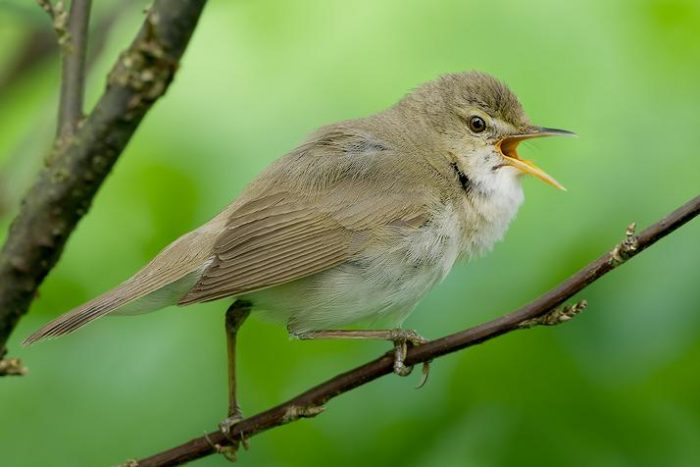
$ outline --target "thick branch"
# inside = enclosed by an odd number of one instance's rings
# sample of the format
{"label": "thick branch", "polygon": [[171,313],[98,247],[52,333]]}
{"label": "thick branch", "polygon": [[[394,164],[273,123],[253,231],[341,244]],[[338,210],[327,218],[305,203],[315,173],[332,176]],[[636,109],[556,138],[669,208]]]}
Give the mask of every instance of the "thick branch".
{"label": "thick branch", "polygon": [[0,353],[19,319],[27,310],[40,284],[57,261],[68,238],[78,222],[86,213],[94,196],[145,115],[157,99],[163,95],[173,78],[179,62],[207,0],[156,0],[136,38],[127,50],[123,52],[108,77],[107,88],[93,110],[70,140],[57,148],[50,154],[46,165],[27,194],[18,215],[12,223],[6,242],[0,254]]}
{"label": "thick branch", "polygon": [[69,137],[73,135],[83,115],[83,105],[85,78],[85,61],[87,45],[87,35],[91,4],[91,0],[72,0],[69,13],[67,27],[70,39],[67,45],[62,48],[62,75],[57,130],[57,136],[64,141]]}
{"label": "thick branch", "polygon": [[[432,341],[409,350],[405,364],[418,364],[472,346],[517,329],[529,327],[535,324],[551,324],[568,319],[585,306],[585,302],[564,309],[559,308],[562,303],[593,282],[700,214],[700,196],[697,196],[662,220],[643,231],[638,237],[634,235],[633,226],[628,227],[627,238],[610,252],[605,254],[538,299],[511,313],[478,326]],[[243,420],[232,428],[230,436],[237,443],[243,437],[247,439],[259,433],[300,418],[316,416],[330,399],[393,372],[393,352],[366,364],[339,375],[275,407]],[[126,465],[142,467],[170,466],[177,465],[209,455],[218,451],[223,452],[233,443],[218,430],[176,447],[139,461],[132,461]]]}

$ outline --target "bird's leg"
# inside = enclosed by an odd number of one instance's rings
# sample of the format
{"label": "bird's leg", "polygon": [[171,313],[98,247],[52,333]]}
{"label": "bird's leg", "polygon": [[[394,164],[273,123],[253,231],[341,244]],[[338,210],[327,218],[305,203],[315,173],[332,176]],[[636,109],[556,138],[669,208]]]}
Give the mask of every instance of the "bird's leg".
{"label": "bird's leg", "polygon": [[242,419],[242,414],[238,402],[236,392],[236,340],[238,331],[250,313],[251,305],[249,302],[238,300],[228,308],[225,318],[225,324],[227,341],[228,363],[228,382],[229,398],[228,417],[219,424],[221,431],[227,436],[230,432],[232,427]]}
{"label": "bird's leg", "polygon": [[[395,350],[394,365],[394,373],[400,376],[408,376],[411,372],[413,367],[407,367],[404,363],[409,346],[418,346],[428,341],[413,330],[397,329],[375,330],[325,330],[311,331],[303,333],[294,334],[295,337],[305,340],[318,339],[367,339],[388,340],[394,343]],[[420,387],[426,382],[429,371],[429,362],[423,362],[423,376],[421,382],[418,387]]]}

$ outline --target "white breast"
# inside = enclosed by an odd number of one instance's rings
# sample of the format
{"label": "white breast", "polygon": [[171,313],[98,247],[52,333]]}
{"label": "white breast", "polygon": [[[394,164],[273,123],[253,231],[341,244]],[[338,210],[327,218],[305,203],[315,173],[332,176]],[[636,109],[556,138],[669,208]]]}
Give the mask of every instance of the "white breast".
{"label": "white breast", "polygon": [[461,220],[465,235],[463,250],[463,255],[469,257],[483,254],[489,251],[496,243],[502,239],[510,223],[515,216],[524,199],[524,195],[519,179],[503,170],[501,176],[491,178],[495,183],[489,186],[494,190],[488,193],[475,193],[468,197],[464,197],[462,203]]}

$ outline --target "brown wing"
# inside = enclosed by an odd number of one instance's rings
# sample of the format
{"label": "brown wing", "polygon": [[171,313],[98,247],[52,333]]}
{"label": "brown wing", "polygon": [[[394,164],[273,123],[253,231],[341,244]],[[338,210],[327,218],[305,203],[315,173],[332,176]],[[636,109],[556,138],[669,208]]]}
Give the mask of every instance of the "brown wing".
{"label": "brown wing", "polygon": [[289,282],[333,267],[349,259],[366,243],[384,235],[383,226],[393,230],[398,222],[425,217],[432,191],[424,185],[431,175],[424,176],[412,169],[398,153],[385,144],[360,133],[337,128],[322,133],[272,165],[251,184],[227,214],[226,227],[215,243],[212,253],[213,260],[194,287],[178,303],[182,305],[218,299]]}
{"label": "brown wing", "polygon": [[278,193],[243,205],[234,212],[214,248],[214,259],[195,286],[179,303],[183,305],[195,302],[209,301],[287,282],[330,268],[344,261],[350,256],[353,232],[345,228],[328,215],[310,207],[304,207],[300,202],[290,200],[288,193]]}

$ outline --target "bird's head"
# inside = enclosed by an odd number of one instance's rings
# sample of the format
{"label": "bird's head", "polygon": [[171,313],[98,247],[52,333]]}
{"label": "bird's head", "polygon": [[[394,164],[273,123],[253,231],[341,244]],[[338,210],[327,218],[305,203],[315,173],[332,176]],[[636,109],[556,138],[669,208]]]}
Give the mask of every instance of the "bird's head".
{"label": "bird's head", "polygon": [[485,188],[498,186],[501,182],[515,179],[524,174],[530,174],[563,191],[563,186],[531,161],[521,159],[517,152],[518,144],[525,140],[548,136],[573,136],[570,131],[542,127],[531,124],[518,99],[502,82],[489,75],[477,72],[463,72],[443,76],[436,80],[423,85],[404,98],[398,107],[419,115],[423,126],[430,129],[442,146],[447,148],[458,157],[461,165],[468,177]]}

